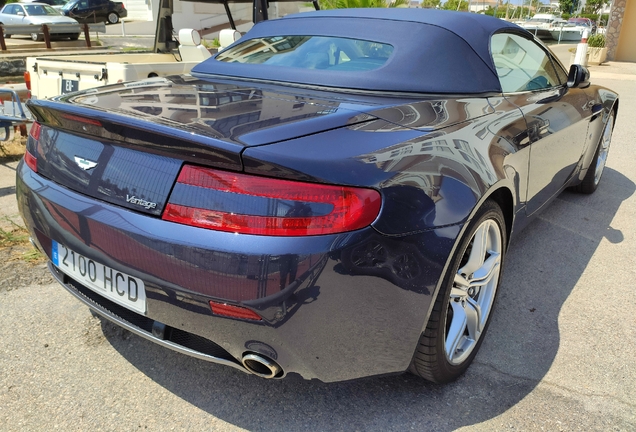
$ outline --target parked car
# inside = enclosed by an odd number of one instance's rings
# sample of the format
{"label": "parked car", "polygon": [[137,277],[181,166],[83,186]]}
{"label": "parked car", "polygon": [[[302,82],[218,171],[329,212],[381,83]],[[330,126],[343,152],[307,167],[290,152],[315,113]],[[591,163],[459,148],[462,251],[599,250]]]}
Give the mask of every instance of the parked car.
{"label": "parked car", "polygon": [[70,293],[102,317],[167,348],[271,379],[293,374],[329,382],[408,371],[432,381],[447,382],[459,377],[474,359],[492,317],[509,240],[566,187],[588,194],[597,190],[605,166],[618,106],[618,94],[590,83],[588,69],[574,64],[568,72],[544,45],[516,25],[487,16],[427,9],[355,9],[310,12],[256,24],[244,37],[186,74],[113,85],[27,103],[35,118],[24,158],[17,170],[18,205],[35,244],[48,256],[50,272]]}
{"label": "parked car", "polygon": [[67,16],[71,17],[82,23],[98,23],[105,22],[108,24],[117,24],[121,18],[127,17],[127,11],[123,3],[107,0],[71,0],[62,7],[62,13]]}
{"label": "parked car", "polygon": [[[44,24],[51,26],[58,24],[77,24],[78,22],[71,18],[64,16],[58,11],[47,4],[41,3],[11,3],[5,5],[0,11],[0,24],[5,25],[34,25],[35,31],[29,33],[33,41],[43,40],[43,34],[38,27]],[[55,37],[67,37],[73,40],[77,40],[80,33],[72,33],[70,34],[56,34]],[[11,34],[5,34],[5,37],[11,37]]]}

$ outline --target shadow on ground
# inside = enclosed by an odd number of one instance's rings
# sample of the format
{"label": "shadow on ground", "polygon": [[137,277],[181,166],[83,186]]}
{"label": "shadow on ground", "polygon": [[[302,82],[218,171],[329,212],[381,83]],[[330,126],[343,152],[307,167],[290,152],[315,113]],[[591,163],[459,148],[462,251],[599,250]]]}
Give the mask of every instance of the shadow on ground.
{"label": "shadow on ground", "polygon": [[516,404],[530,393],[550,369],[559,349],[560,341],[558,314],[602,240],[620,244],[624,234],[612,228],[611,223],[622,202],[630,197],[636,189],[634,183],[618,172],[607,168],[601,186],[594,195],[586,196],[565,192],[524,231],[517,236],[511,248],[498,302],[488,335],[475,362],[466,374],[456,382],[445,386],[431,384],[409,375],[365,379],[352,382],[327,384],[291,378],[279,381],[266,381],[229,368],[200,361],[169,351],[137,337],[123,341],[105,327],[104,332],[112,346],[132,364],[153,380],[179,397],[222,420],[249,430],[353,430],[357,429],[422,430],[450,430],[492,419]]}

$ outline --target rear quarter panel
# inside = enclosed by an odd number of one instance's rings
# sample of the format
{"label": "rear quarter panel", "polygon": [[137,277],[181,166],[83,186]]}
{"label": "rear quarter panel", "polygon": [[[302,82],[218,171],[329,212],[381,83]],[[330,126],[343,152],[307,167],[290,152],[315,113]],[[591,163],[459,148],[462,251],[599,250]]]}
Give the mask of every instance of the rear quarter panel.
{"label": "rear quarter panel", "polygon": [[[468,220],[478,203],[498,187],[506,187],[514,197],[515,206],[522,205],[525,199],[528,160],[526,147],[527,131],[521,111],[502,98],[492,98],[488,100],[445,101],[440,111],[438,104],[439,117],[417,128],[412,128],[382,119],[376,119],[346,127],[272,145],[249,148],[242,153],[245,170],[252,173],[301,180],[370,187],[380,190],[383,195],[383,208],[373,227],[385,235],[401,235],[461,224]],[[471,105],[480,107],[486,114],[466,118]]]}

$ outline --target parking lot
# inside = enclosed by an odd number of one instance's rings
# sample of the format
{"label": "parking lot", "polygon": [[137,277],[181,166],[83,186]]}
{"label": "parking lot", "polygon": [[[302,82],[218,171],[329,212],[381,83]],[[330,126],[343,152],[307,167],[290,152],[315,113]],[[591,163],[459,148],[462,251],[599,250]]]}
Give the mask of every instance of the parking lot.
{"label": "parking lot", "polygon": [[[9,252],[0,253],[0,376],[0,430],[289,430],[441,430],[636,430],[636,343],[636,302],[632,278],[636,279],[636,217],[636,149],[632,143],[636,133],[636,65],[616,64],[593,68],[593,81],[620,92],[620,106],[607,168],[597,192],[589,197],[565,192],[512,243],[491,327],[473,366],[455,383],[439,387],[407,375],[365,379],[353,382],[328,384],[291,379],[267,381],[227,367],[211,364],[171,352],[92,317],[88,310],[49,278],[42,264],[33,266],[21,263]],[[0,191],[9,187],[16,163],[0,162]],[[16,217],[9,207],[12,193],[8,188],[0,200],[5,215]]]}

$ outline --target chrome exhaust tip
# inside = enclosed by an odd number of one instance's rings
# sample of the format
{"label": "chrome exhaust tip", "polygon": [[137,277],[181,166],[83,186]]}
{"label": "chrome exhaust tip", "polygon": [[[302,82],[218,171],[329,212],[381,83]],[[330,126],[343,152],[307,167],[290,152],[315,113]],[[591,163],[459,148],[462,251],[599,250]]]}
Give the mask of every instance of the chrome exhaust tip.
{"label": "chrome exhaust tip", "polygon": [[272,379],[281,373],[282,369],[276,362],[258,354],[251,353],[243,356],[242,361],[243,366],[251,373],[260,377],[268,379]]}

